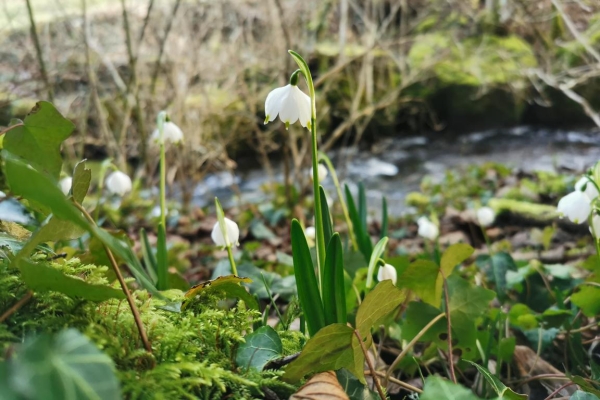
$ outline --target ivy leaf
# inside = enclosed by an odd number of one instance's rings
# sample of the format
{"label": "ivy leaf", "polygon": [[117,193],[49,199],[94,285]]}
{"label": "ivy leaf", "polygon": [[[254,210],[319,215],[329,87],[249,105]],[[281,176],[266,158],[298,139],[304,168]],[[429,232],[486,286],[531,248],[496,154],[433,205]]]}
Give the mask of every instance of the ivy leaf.
{"label": "ivy leaf", "polygon": [[289,382],[296,382],[303,378],[306,374],[345,368],[354,374],[363,384],[365,383],[363,367],[364,359],[358,340],[354,334],[354,330],[350,327],[344,324],[332,324],[318,331],[316,335],[310,338],[299,357],[287,366],[283,379]]}
{"label": "ivy leaf", "polygon": [[529,397],[526,395],[518,394],[511,389],[506,386],[495,376],[491,374],[489,370],[471,361],[466,361],[468,362],[477,368],[479,372],[486,380],[502,400],[525,400]]}
{"label": "ivy leaf", "polygon": [[434,262],[427,260],[417,260],[410,265],[398,279],[398,285],[412,290],[425,302],[435,307],[440,307],[444,278],[448,278],[452,273],[456,266],[471,256],[474,250],[470,245],[459,243],[449,247],[442,256],[441,262],[439,268]]}
{"label": "ivy leaf", "polygon": [[54,337],[44,334],[32,339],[28,339],[18,352],[18,356],[0,364],[0,370],[4,369],[7,374],[0,375],[0,393],[10,395],[20,399],[24,398],[54,400],[80,400],[115,399],[122,398],[113,362],[108,356],[104,354],[86,337],[75,329],[70,329],[61,332]]}
{"label": "ivy leaf", "polygon": [[486,275],[489,280],[495,283],[496,292],[501,300],[506,299],[507,283],[507,271],[517,271],[517,267],[511,255],[505,252],[497,252],[490,256],[488,255],[483,255],[478,257],[475,263]]}
{"label": "ivy leaf", "polygon": [[384,318],[397,308],[406,298],[406,293],[395,286],[391,280],[386,280],[377,284],[373,290],[368,293],[358,309],[356,317],[356,326],[362,338],[366,337],[370,333],[373,326],[377,326],[381,321]]}
{"label": "ivy leaf", "polygon": [[60,150],[61,143],[72,134],[74,124],[62,116],[51,103],[41,100],[27,116],[22,123],[12,127],[6,132],[3,144],[3,148],[15,155],[25,160],[39,170],[58,180],[63,162]]}
{"label": "ivy leaf", "polygon": [[350,399],[355,400],[379,400],[380,398],[378,394],[372,390],[367,386],[363,384],[346,369],[342,369],[336,372],[338,381]]}
{"label": "ivy leaf", "polygon": [[281,340],[275,330],[269,326],[264,326],[245,336],[245,342],[238,347],[236,358],[236,364],[246,370],[252,368],[261,371],[268,362],[281,356],[283,348]]}
{"label": "ivy leaf", "polygon": [[464,387],[437,376],[430,376],[426,378],[423,392],[418,399],[423,400],[438,400],[442,399],[447,400],[479,400],[479,398],[470,390]]}
{"label": "ivy leaf", "polygon": [[37,292],[56,291],[65,294],[70,297],[77,298],[81,298],[92,301],[104,301],[113,298],[124,299],[126,295],[120,290],[104,285],[95,285],[88,283],[81,279],[63,274],[62,272],[50,266],[37,264],[24,260],[20,264],[21,276],[23,280],[29,288]]}
{"label": "ivy leaf", "polygon": [[582,286],[579,291],[571,296],[571,301],[582,310],[583,314],[589,317],[593,317],[600,313],[600,288],[592,286]]}

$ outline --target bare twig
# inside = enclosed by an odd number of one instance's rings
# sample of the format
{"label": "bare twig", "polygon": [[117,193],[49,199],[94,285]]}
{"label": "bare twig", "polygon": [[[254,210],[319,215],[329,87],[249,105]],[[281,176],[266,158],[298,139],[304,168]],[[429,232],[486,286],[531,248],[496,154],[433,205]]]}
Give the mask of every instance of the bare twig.
{"label": "bare twig", "polygon": [[173,21],[175,20],[176,14],[182,0],[176,0],[170,16],[168,19],[168,23],[163,37],[160,43],[159,52],[154,68],[152,75],[150,88],[151,93],[155,94],[156,83],[160,69],[161,64],[161,60],[164,52],[167,40],[172,27]]}
{"label": "bare twig", "polygon": [[41,76],[46,88],[49,101],[53,102],[53,89],[51,84],[50,84],[45,64],[41,47],[39,39],[37,32],[33,11],[30,0],[26,0],[27,9],[30,22],[30,27],[32,39],[33,40],[39,65]]}
{"label": "bare twig", "polygon": [[4,322],[4,321],[17,311],[33,297],[33,293],[32,291],[28,291],[19,301],[12,306],[0,316],[0,323]]}
{"label": "bare twig", "polygon": [[[404,388],[413,392],[419,393],[419,394],[423,392],[423,390],[416,387],[400,380],[393,377],[388,377],[386,378],[386,374],[383,372],[375,371],[376,375],[380,377],[385,378],[389,380],[389,381],[398,385]],[[365,371],[364,373],[368,375],[371,375],[371,371]]]}
{"label": "bare twig", "polygon": [[367,350],[361,337],[361,335],[357,329],[355,328],[354,333],[360,345],[372,377],[376,387],[381,400],[386,400],[386,396],[375,370],[372,362],[370,358]]}

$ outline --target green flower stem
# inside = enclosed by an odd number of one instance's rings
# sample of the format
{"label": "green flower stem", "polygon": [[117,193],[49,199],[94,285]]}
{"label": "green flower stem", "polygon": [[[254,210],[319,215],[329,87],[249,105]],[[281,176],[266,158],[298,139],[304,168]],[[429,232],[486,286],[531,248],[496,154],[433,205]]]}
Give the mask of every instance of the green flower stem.
{"label": "green flower stem", "polygon": [[592,232],[593,239],[595,244],[595,247],[598,257],[600,257],[600,241],[597,235],[600,233],[600,232],[595,232],[593,221],[594,211],[595,211],[594,207],[592,207],[592,211],[588,217],[588,223]]}
{"label": "green flower stem", "polygon": [[344,216],[348,229],[348,234],[353,247],[354,251],[358,251],[359,249],[357,241],[354,232],[352,222],[350,218],[348,210],[341,188],[338,178],[337,174],[330,159],[327,155],[322,152],[319,152],[319,160],[324,162],[327,166],[337,191],[338,196]]}
{"label": "green flower stem", "polygon": [[230,264],[232,271],[233,274],[237,276],[238,274],[236,264],[233,255],[232,245],[231,244],[227,246],[226,247]]}
{"label": "green flower stem", "polygon": [[161,111],[157,117],[157,124],[159,132],[160,156],[160,185],[159,189],[160,193],[160,220],[162,224],[166,230],[166,160],[166,155],[164,139],[164,123],[166,119],[166,111]]}
{"label": "green flower stem", "polygon": [[289,50],[290,54],[298,64],[299,68],[304,76],[309,90],[309,95],[311,99],[311,116],[310,127],[312,143],[312,156],[313,178],[314,215],[316,232],[317,268],[317,272],[319,287],[322,296],[322,276],[321,269],[325,262],[325,249],[324,230],[320,197],[319,192],[318,165],[318,140],[316,128],[316,100],[314,84],[309,68],[305,60],[296,52]]}

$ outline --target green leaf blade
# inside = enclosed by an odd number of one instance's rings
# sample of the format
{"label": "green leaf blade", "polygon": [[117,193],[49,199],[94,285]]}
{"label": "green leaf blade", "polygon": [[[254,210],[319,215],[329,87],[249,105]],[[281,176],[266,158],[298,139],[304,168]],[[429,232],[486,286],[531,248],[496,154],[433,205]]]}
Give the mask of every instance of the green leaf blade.
{"label": "green leaf blade", "polygon": [[347,323],[346,302],[344,279],[344,273],[343,252],[341,240],[339,234],[335,233],[329,242],[326,253],[326,257],[324,267],[323,292],[323,302],[325,317],[325,322],[327,325],[335,323]]}
{"label": "green leaf blade", "polygon": [[387,316],[399,306],[406,299],[406,294],[394,285],[391,280],[387,280],[378,283],[372,291],[368,293],[358,309],[356,317],[356,326],[362,338],[368,336],[373,326],[377,325]]}

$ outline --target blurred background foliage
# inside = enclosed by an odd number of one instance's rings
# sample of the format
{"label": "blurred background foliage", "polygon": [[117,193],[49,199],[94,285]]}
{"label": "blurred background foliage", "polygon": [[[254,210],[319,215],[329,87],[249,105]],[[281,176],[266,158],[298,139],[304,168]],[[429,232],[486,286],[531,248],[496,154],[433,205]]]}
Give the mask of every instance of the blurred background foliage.
{"label": "blurred background foliage", "polygon": [[166,109],[186,134],[185,145],[169,150],[168,181],[179,183],[184,200],[191,198],[194,184],[210,171],[234,170],[240,163],[262,167],[271,175],[273,160],[283,160],[299,183],[306,179],[299,172],[308,165],[309,145],[307,133],[294,129],[286,132],[280,123],[263,126],[265,96],[273,87],[285,84],[294,67],[285,50],[294,48],[307,57],[316,80],[322,150],[390,136],[430,133],[450,135],[467,131],[522,124],[563,125],[600,124],[598,96],[592,95],[599,89],[600,55],[595,48],[600,41],[600,4],[593,0],[400,0],[396,1],[370,0],[283,1],[279,0],[29,0],[22,2],[1,0],[0,21],[0,126],[6,126],[13,117],[22,118],[39,98],[51,100],[78,128],[65,147],[69,160],[113,158],[121,167],[134,166],[138,176],[155,179],[158,149],[149,142],[157,112]]}

